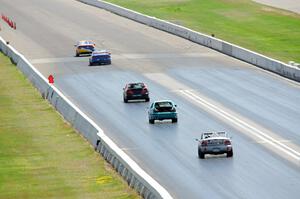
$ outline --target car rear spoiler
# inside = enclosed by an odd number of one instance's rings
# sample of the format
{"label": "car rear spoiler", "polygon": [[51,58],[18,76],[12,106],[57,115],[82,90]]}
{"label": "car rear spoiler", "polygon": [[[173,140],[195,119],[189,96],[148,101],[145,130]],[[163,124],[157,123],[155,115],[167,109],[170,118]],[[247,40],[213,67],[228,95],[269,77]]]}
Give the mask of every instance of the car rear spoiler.
{"label": "car rear spoiler", "polygon": [[227,137],[227,133],[223,131],[219,131],[221,132],[207,132],[201,134],[204,136],[201,136],[205,139],[211,137]]}

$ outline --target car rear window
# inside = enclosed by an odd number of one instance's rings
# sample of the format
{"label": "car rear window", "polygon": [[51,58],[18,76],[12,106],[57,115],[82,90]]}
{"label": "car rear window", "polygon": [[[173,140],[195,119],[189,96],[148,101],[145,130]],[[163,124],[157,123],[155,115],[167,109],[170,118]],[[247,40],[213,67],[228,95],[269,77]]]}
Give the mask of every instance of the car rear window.
{"label": "car rear window", "polygon": [[160,112],[174,112],[176,111],[174,107],[173,109],[173,104],[170,102],[156,102],[154,106],[157,111]]}
{"label": "car rear window", "polygon": [[130,89],[142,89],[144,86],[145,85],[141,83],[138,83],[134,84],[129,84],[128,87]]}
{"label": "car rear window", "polygon": [[155,105],[155,106],[160,107],[173,107],[172,103],[170,102],[157,102]]}
{"label": "car rear window", "polygon": [[85,49],[94,50],[94,46],[88,45],[84,46],[80,46],[77,48],[81,49]]}

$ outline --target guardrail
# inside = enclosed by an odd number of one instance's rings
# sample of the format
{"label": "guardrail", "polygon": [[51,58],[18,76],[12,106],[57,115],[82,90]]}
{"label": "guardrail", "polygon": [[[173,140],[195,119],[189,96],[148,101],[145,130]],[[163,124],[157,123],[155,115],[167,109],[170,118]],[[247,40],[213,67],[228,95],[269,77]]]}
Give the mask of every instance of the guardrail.
{"label": "guardrail", "polygon": [[39,91],[44,99],[47,99],[64,118],[67,121],[80,133],[86,138],[95,149],[98,152],[106,159],[127,182],[129,186],[135,189],[143,198],[150,199],[159,199],[163,198],[168,199],[172,199],[171,195],[159,184],[140,167],[109,138],[104,133],[101,128],[67,98],[54,86],[48,83],[48,81],[23,55],[16,51],[13,47],[9,45],[0,37],[0,50],[11,59],[11,60],[23,73]]}
{"label": "guardrail", "polygon": [[238,59],[275,73],[293,80],[300,82],[300,70],[298,67],[292,66],[271,58],[230,43],[195,31],[169,22],[139,13],[117,5],[99,0],[76,0],[83,3],[104,9],[111,12],[130,19],[138,22],[175,35],[182,37],[191,41],[197,43]]}

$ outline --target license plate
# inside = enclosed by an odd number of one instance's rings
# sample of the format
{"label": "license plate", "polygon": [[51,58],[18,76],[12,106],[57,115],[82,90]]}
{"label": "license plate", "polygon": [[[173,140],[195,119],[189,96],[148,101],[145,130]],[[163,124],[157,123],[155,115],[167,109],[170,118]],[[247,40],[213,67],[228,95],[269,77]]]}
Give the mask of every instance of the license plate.
{"label": "license plate", "polygon": [[216,152],[220,152],[220,149],[216,148],[215,149],[214,147],[213,152],[218,153]]}

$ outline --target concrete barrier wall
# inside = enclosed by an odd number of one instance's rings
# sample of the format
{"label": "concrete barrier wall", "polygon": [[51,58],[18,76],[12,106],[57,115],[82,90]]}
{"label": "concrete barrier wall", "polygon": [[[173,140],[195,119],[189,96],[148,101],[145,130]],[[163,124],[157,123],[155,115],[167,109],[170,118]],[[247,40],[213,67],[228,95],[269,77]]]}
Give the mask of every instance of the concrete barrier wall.
{"label": "concrete barrier wall", "polygon": [[116,170],[128,183],[129,186],[133,188],[142,196],[147,199],[162,199],[160,198],[172,199],[171,195],[159,184],[141,168],[125,153],[108,137],[104,133],[101,128],[67,98],[53,85],[49,84],[46,78],[22,55],[9,45],[0,37],[0,50],[12,60],[23,73],[39,91],[41,93],[42,97],[49,101],[64,118],[67,121],[81,134],[86,138],[89,142]]}
{"label": "concrete barrier wall", "polygon": [[238,59],[272,72],[296,81],[300,82],[300,69],[296,67],[286,64],[277,60],[272,59],[265,56],[224,41],[189,29],[172,23],[139,13],[116,5],[106,2],[99,0],[76,0],[78,1],[107,10],[111,12],[119,15],[147,25],[167,32],[184,38],[207,47],[211,48],[227,55]]}

